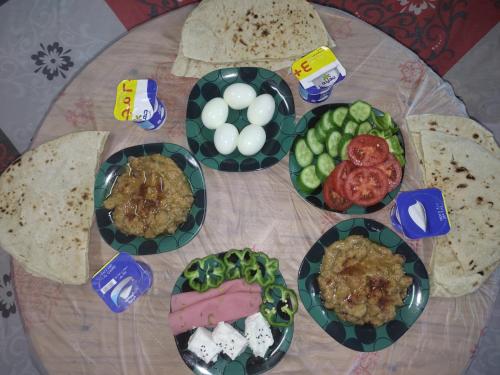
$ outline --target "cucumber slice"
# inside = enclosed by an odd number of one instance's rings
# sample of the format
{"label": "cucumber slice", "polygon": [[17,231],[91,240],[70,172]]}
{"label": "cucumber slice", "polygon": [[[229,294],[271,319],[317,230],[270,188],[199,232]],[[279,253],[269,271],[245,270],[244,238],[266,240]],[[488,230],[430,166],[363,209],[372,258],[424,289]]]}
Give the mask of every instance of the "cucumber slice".
{"label": "cucumber slice", "polygon": [[393,154],[401,154],[401,156],[404,152],[399,142],[399,138],[398,140],[397,136],[392,136],[388,138],[387,137],[386,141],[389,147],[389,151]]}
{"label": "cucumber slice", "polygon": [[361,123],[367,120],[370,116],[372,112],[372,108],[368,103],[361,101],[355,101],[349,108],[349,113],[350,115],[356,122]]}
{"label": "cucumber slice", "polygon": [[348,134],[355,135],[358,127],[358,125],[356,122],[352,121],[348,121],[345,126],[344,130],[344,134]]}
{"label": "cucumber slice", "polygon": [[335,128],[335,124],[333,122],[332,118],[334,110],[330,110],[323,114],[323,115],[319,123],[319,125],[325,134],[329,134]]}
{"label": "cucumber slice", "polygon": [[303,168],[307,167],[308,165],[312,164],[314,156],[314,155],[310,149],[307,145],[306,140],[302,138],[297,141],[297,142],[295,146],[294,153],[298,164]]}
{"label": "cucumber slice", "polygon": [[327,153],[322,153],[318,158],[316,164],[316,173],[318,177],[321,181],[322,182],[326,179],[335,167],[335,165],[333,160],[331,156]]}
{"label": "cucumber slice", "polygon": [[333,111],[332,120],[332,121],[337,127],[341,128],[346,117],[348,112],[348,108],[346,107],[339,107]]}
{"label": "cucumber slice", "polygon": [[342,138],[339,143],[339,148],[340,156],[342,160],[348,160],[349,158],[347,150],[349,144],[352,138],[352,135],[348,134],[344,134],[342,137]]}
{"label": "cucumber slice", "polygon": [[318,155],[322,153],[324,149],[324,144],[319,140],[318,139],[315,133],[315,128],[310,128],[312,129],[309,129],[306,135],[306,138],[307,144],[313,153],[313,154]]}
{"label": "cucumber slice", "polygon": [[298,183],[300,190],[305,193],[309,193],[313,191],[319,187],[321,183],[321,181],[316,174],[316,168],[314,165],[310,165],[303,169],[300,173],[298,179]]}
{"label": "cucumber slice", "polygon": [[396,159],[400,163],[401,167],[404,167],[405,163],[406,163],[405,158],[402,154],[393,154],[393,155]]}
{"label": "cucumber slice", "polygon": [[339,154],[339,143],[342,137],[341,133],[337,131],[332,131],[334,132],[331,132],[327,139],[326,144],[327,151],[330,156],[333,157],[337,157]]}
{"label": "cucumber slice", "polygon": [[371,119],[372,121],[377,128],[385,130],[392,129],[396,128],[395,127],[390,114],[386,112],[381,116],[377,116],[372,110]]}
{"label": "cucumber slice", "polygon": [[320,124],[317,124],[314,129],[315,129],[315,134],[317,138],[320,142],[324,142],[326,140],[327,134],[327,133],[323,131],[322,126],[321,128]]}
{"label": "cucumber slice", "polygon": [[371,129],[372,131],[372,125],[368,122],[363,122],[359,127],[357,131],[357,135],[366,134],[368,134]]}

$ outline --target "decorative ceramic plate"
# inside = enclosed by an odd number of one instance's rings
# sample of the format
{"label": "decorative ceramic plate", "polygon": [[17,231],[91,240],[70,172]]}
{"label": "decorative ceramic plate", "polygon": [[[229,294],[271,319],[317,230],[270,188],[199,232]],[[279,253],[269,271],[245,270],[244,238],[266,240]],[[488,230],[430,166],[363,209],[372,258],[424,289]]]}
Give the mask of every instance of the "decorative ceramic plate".
{"label": "decorative ceramic plate", "polygon": [[[200,79],[194,86],[189,96],[186,115],[186,131],[189,147],[199,161],[209,167],[217,170],[237,172],[253,171],[269,167],[280,161],[289,151],[295,136],[295,111],[293,97],[290,89],[286,82],[274,72],[265,69],[252,67],[243,67],[241,68],[227,68],[213,71]],[[236,150],[228,155],[219,154],[215,147],[213,140],[215,131],[207,128],[202,124],[201,117],[202,109],[208,101],[216,97],[222,97],[225,88],[234,83],[245,83],[251,85],[259,95],[267,93],[273,96],[276,106],[273,118],[264,128],[266,133],[266,141],[262,149],[256,154],[252,156],[243,156]],[[240,132],[249,122],[246,116],[246,108],[242,110],[234,110],[230,108],[228,118],[226,122],[235,125]]]}
{"label": "decorative ceramic plate", "polygon": [[[195,374],[202,375],[240,375],[261,374],[273,368],[285,355],[291,343],[294,329],[293,324],[288,327],[271,327],[274,343],[267,351],[268,355],[266,359],[259,357],[255,357],[249,347],[239,356],[233,362],[229,357],[224,354],[220,353],[217,361],[208,365],[188,350],[188,341],[194,330],[188,331],[175,336],[175,340],[179,353],[186,364]],[[173,289],[172,295],[192,291],[185,277],[181,274],[177,280]],[[232,324],[238,331],[243,334],[245,329],[245,318],[241,318]],[[275,283],[286,287],[285,281],[279,270],[275,274],[276,279]],[[225,253],[219,253],[218,256],[221,260]]]}
{"label": "decorative ceramic plate", "polygon": [[[300,298],[304,306],[320,327],[339,343],[351,349],[362,352],[371,352],[383,349],[393,344],[413,325],[423,311],[429,298],[429,286],[428,275],[424,265],[415,252],[395,233],[382,224],[373,220],[359,218],[342,221],[324,233],[321,237],[312,247],[306,255],[300,267],[298,277],[298,286]],[[356,325],[340,320],[333,310],[327,310],[323,305],[317,280],[326,247],[339,240],[342,240],[351,235],[361,235],[375,242],[388,248],[394,253],[401,254],[405,258],[404,272],[413,278],[413,284],[409,287],[407,296],[404,300],[404,305],[396,309],[396,317],[387,323],[375,328],[371,325]]]}
{"label": "decorative ceramic plate", "polygon": [[[113,248],[121,252],[125,252],[135,255],[146,255],[171,251],[183,246],[193,239],[199,231],[204,221],[206,209],[206,196],[204,176],[199,164],[191,153],[179,145],[166,143],[152,143],[141,145],[133,146],[117,152],[109,157],[101,166],[97,174],[94,190],[94,203],[98,228],[104,240]],[[103,207],[103,202],[111,193],[112,188],[116,180],[127,164],[129,156],[142,156],[158,154],[171,158],[184,173],[193,192],[194,202],[188,214],[186,222],[177,228],[176,232],[172,235],[164,234],[151,239],[133,235],[128,235],[120,231],[114,224],[111,211]]]}
{"label": "decorative ceramic plate", "polygon": [[[323,197],[321,184],[314,192],[308,194],[301,191],[298,184],[298,177],[302,168],[297,162],[294,152],[294,147],[292,147],[290,152],[289,163],[289,170],[292,183],[298,194],[308,202],[316,207],[331,211],[335,211],[326,206]],[[335,103],[319,106],[306,113],[300,120],[297,126],[297,136],[294,143],[304,136],[308,129],[314,127],[324,113],[329,110],[344,106],[349,106],[349,104],[343,103]],[[390,192],[377,204],[367,207],[358,206],[354,204],[343,213],[348,214],[365,214],[374,212],[383,208],[391,202],[397,195],[400,189],[400,185]],[[397,136],[404,151],[404,142],[400,131],[398,131]],[[373,107],[374,112],[378,115],[382,115],[383,112]],[[336,166],[341,160],[338,158],[334,158]],[[404,175],[404,166],[402,174]]]}

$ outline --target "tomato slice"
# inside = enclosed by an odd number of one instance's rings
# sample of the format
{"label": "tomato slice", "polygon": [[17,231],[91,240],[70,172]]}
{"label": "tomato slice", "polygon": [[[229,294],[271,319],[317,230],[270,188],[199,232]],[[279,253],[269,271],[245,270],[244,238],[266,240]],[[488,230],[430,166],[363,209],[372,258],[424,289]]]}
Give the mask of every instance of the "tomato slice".
{"label": "tomato slice", "polygon": [[349,208],[352,204],[352,202],[348,200],[343,196],[336,191],[334,187],[334,183],[335,179],[334,172],[332,172],[328,177],[323,184],[323,198],[326,205],[331,209],[340,212],[342,212]]}
{"label": "tomato slice", "polygon": [[371,135],[359,135],[352,139],[348,146],[348,155],[352,163],[357,166],[373,166],[386,160],[389,154],[389,148],[387,143],[383,138]]}
{"label": "tomato slice", "polygon": [[395,157],[391,154],[389,154],[387,159],[382,163],[375,166],[386,174],[388,178],[388,185],[389,183],[388,191],[392,191],[400,184],[402,177],[402,168],[400,164]]}
{"label": "tomato slice", "polygon": [[330,175],[332,178],[332,186],[336,193],[342,195],[340,196],[346,197],[344,190],[345,181],[348,174],[352,171],[357,168],[357,167],[348,160],[345,160],[338,164]]}
{"label": "tomato slice", "polygon": [[359,167],[350,173],[347,177],[344,187],[347,199],[351,200],[354,203],[364,207],[373,205],[381,201],[388,191],[388,179],[386,174],[376,167]]}

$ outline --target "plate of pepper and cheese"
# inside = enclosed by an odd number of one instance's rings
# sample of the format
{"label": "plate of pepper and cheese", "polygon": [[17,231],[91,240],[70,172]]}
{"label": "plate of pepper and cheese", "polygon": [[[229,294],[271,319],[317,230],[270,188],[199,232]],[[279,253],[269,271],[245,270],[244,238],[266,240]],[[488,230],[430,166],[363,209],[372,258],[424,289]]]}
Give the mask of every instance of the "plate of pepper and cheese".
{"label": "plate of pepper and cheese", "polygon": [[298,300],[294,290],[288,289],[279,269],[279,261],[263,253],[244,248],[193,259],[176,281],[172,294],[169,318],[169,325],[174,336],[179,353],[186,364],[195,374],[256,374],[266,372],[277,364],[286,353],[291,343],[294,327],[293,320],[298,308]]}

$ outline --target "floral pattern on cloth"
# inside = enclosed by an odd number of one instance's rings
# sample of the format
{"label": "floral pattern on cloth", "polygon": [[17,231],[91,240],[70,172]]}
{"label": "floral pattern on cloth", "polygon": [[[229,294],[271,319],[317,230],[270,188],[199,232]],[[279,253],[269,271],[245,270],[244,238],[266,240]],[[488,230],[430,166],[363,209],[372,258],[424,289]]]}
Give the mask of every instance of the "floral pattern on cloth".
{"label": "floral pattern on cloth", "polygon": [[337,8],[346,11],[381,30],[412,50],[434,70],[442,76],[471,48],[489,31],[496,25],[500,16],[500,8],[496,5],[497,1],[477,2],[462,0],[392,0],[384,1],[362,0],[355,1],[345,0],[312,0],[316,3]]}
{"label": "floral pattern on cloth", "polygon": [[400,12],[408,12],[413,13],[418,16],[419,15],[424,11],[428,9],[435,9],[435,4],[436,0],[398,0],[402,8]]}
{"label": "floral pattern on cloth", "polygon": [[15,298],[11,282],[10,274],[4,274],[0,281],[0,311],[3,318],[8,318],[12,314],[16,314],[16,309]]}
{"label": "floral pattern on cloth", "polygon": [[65,72],[68,72],[70,68],[74,66],[74,64],[69,55],[70,49],[65,50],[58,42],[53,42],[45,47],[43,43],[40,43],[41,50],[31,56],[31,59],[34,60],[36,66],[39,66],[33,71],[36,73],[41,72],[48,80],[52,80],[60,75],[62,78],[66,78]]}

